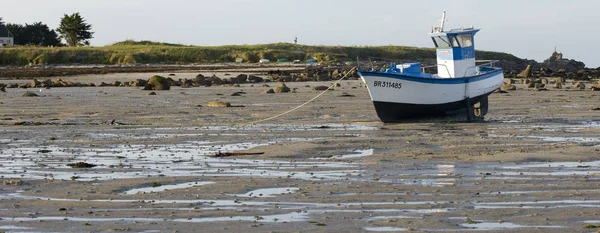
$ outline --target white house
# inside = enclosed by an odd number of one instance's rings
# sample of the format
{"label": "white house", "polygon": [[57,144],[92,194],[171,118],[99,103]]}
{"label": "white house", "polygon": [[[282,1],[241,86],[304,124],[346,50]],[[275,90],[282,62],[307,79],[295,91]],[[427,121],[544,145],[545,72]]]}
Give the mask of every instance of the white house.
{"label": "white house", "polygon": [[4,25],[0,24],[0,47],[9,46],[13,46],[14,44],[14,37],[13,35]]}

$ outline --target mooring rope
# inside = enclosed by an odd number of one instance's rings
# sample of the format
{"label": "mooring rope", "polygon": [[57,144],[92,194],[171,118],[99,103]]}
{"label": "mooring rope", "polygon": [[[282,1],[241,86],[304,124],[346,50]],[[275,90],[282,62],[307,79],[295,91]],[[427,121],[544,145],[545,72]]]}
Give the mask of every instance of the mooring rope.
{"label": "mooring rope", "polygon": [[256,124],[271,120],[282,116],[290,113],[310,103],[318,98],[324,94],[339,83],[340,82],[350,75],[357,67],[357,65],[350,70],[341,78],[332,84],[325,90],[317,95],[311,99],[289,110],[271,117],[243,124],[240,125],[245,125]]}

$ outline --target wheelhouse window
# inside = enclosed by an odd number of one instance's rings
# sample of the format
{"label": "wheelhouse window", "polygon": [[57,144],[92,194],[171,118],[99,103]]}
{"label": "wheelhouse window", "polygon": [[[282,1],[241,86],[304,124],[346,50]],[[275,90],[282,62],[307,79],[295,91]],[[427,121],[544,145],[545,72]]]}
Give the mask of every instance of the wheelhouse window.
{"label": "wheelhouse window", "polygon": [[448,37],[442,36],[438,36],[436,37],[432,37],[437,48],[448,48],[452,47],[449,41],[448,42]]}
{"label": "wheelhouse window", "polygon": [[458,42],[457,41],[456,37],[455,36],[451,36],[449,37],[453,47],[460,47]]}
{"label": "wheelhouse window", "polygon": [[469,47],[473,46],[472,35],[470,34],[465,34],[463,35],[458,35],[457,37],[460,43],[460,44],[463,48],[468,47]]}

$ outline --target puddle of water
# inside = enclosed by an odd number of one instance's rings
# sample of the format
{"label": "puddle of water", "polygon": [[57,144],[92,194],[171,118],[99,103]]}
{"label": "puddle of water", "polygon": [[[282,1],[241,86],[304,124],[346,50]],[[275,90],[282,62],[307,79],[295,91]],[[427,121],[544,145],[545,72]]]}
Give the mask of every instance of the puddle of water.
{"label": "puddle of water", "polygon": [[408,231],[408,229],[407,228],[389,227],[366,227],[363,229],[367,231],[382,232],[395,232]]}
{"label": "puddle of water", "polygon": [[257,216],[240,216],[218,217],[194,218],[185,218],[187,219],[179,218],[172,219],[164,218],[90,218],[76,217],[54,216],[26,217],[19,217],[0,219],[0,222],[17,222],[40,221],[62,221],[85,222],[177,222],[200,223],[213,222],[236,221],[246,221],[268,223],[277,223],[306,221],[310,218],[308,213],[304,213],[292,212],[294,213]]}
{"label": "puddle of water", "polygon": [[486,205],[530,205],[557,204],[600,204],[600,200],[552,200],[550,201],[531,201],[509,202],[495,202],[479,203],[477,204]]}
{"label": "puddle of water", "polygon": [[558,208],[556,209],[565,208],[571,208],[575,207],[584,208],[600,208],[600,200],[555,200],[553,201],[533,201],[511,202],[493,202],[483,203],[479,202],[473,207],[476,209],[539,209]]}
{"label": "puddle of water", "polygon": [[[9,144],[0,156],[0,176],[4,178],[49,179],[57,179],[68,180],[74,178],[85,181],[163,176],[228,176],[274,178],[281,178],[285,177],[308,180],[329,180],[358,179],[361,170],[351,170],[347,168],[357,168],[359,164],[344,162],[314,161],[304,162],[273,160],[255,160],[235,158],[215,158],[211,156],[219,152],[225,152],[250,149],[259,146],[279,143],[285,141],[305,141],[316,140],[312,138],[289,138],[284,140],[257,142],[249,142],[225,144],[214,142],[201,141],[167,145],[120,145],[109,148],[65,148],[53,145],[41,147],[31,147]],[[89,169],[75,169],[64,166],[70,161],[83,161],[101,166]],[[310,168],[311,172],[304,172],[305,168]],[[47,150],[43,153],[39,153],[41,149]]]}
{"label": "puddle of water", "polygon": [[485,222],[481,222],[472,224],[467,223],[463,223],[459,226],[473,230],[489,231],[498,230],[510,229],[527,228],[562,228],[559,226],[530,226],[520,225],[512,223],[506,222],[501,223]]}
{"label": "puddle of water", "polygon": [[24,227],[8,225],[2,225],[1,227],[0,225],[0,229],[5,230],[23,230],[32,229],[34,228]]}
{"label": "puddle of water", "polygon": [[370,220],[374,221],[379,220],[398,219],[418,219],[421,217],[409,216],[395,215],[397,216],[377,216],[368,218],[365,220]]}
{"label": "puddle of water", "polygon": [[600,138],[586,137],[565,137],[545,136],[518,136],[518,138],[525,138],[538,139],[543,141],[552,142],[565,142],[584,143],[589,143],[600,142]]}
{"label": "puddle of water", "polygon": [[506,169],[518,169],[520,170],[526,168],[587,168],[600,167],[600,161],[594,161],[590,162],[559,162],[533,163],[520,165],[510,166],[506,166],[502,168]]}
{"label": "puddle of water", "polygon": [[267,188],[265,189],[259,189],[248,192],[244,194],[239,195],[235,195],[235,196],[242,197],[275,197],[275,195],[290,194],[301,189],[297,188]]}
{"label": "puddle of water", "polygon": [[[503,123],[509,123],[507,124],[502,124],[502,128],[488,128],[491,129],[508,129],[506,128],[515,129],[539,129],[547,131],[554,131],[568,129],[576,130],[590,128],[600,128],[600,121],[576,121],[564,123],[550,123],[543,125],[539,125],[531,122],[523,121],[516,121],[500,121]],[[509,125],[514,123],[520,124],[518,125]]]}
{"label": "puddle of water", "polygon": [[353,153],[352,154],[342,155],[338,155],[330,157],[332,159],[352,159],[364,157],[368,156],[373,155],[375,150],[373,149],[368,149],[366,150],[359,150],[353,151]]}
{"label": "puddle of water", "polygon": [[[193,199],[195,200],[159,200],[105,199],[83,199],[53,198],[38,196],[33,196],[23,195],[20,193],[14,193],[10,194],[0,194],[0,199],[14,199],[35,200],[76,202],[87,201],[85,202],[128,203],[147,203],[162,204],[166,203],[171,204],[203,204],[208,206],[217,207],[244,206],[251,206],[256,208],[273,207],[273,205],[278,205],[282,209],[290,208],[293,209],[298,209],[299,207],[308,208],[336,208],[362,206],[400,205],[422,205],[445,204],[449,202],[439,201],[414,201],[392,202],[358,202],[336,203],[322,203],[300,202],[280,202],[258,201],[221,200]],[[436,213],[447,212],[453,210],[448,208],[440,209],[434,209],[429,208],[425,209],[403,209],[399,210],[395,209],[393,211],[421,213]]]}
{"label": "puddle of water", "polygon": [[149,187],[133,189],[123,192],[123,194],[127,194],[130,195],[140,193],[151,193],[164,191],[168,190],[179,189],[201,186],[204,185],[213,184],[216,182],[212,182],[208,181],[209,182],[189,182],[180,184],[168,185],[162,185],[158,187]]}
{"label": "puddle of water", "polygon": [[487,137],[498,138],[504,138],[511,137],[527,139],[534,140],[538,140],[548,142],[562,142],[583,143],[595,143],[600,142],[600,138],[594,137],[571,137],[543,136],[534,135],[522,136],[511,136],[507,135],[491,134],[486,134]]}

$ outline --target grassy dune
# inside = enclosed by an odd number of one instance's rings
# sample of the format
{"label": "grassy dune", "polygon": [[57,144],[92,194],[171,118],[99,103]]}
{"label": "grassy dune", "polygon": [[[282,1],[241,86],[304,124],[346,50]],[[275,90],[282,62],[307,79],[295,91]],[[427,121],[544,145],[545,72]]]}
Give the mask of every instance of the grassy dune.
{"label": "grassy dune", "polygon": [[[144,41],[139,42],[125,41],[108,46],[100,47],[58,47],[54,48],[40,47],[17,47],[0,49],[0,65],[25,65],[32,63],[37,65],[44,64],[138,64],[154,63],[175,64],[232,62],[237,58],[242,58],[246,62],[254,63],[264,58],[274,61],[280,58],[286,58],[291,61],[296,60],[304,61],[309,58],[314,58],[321,62],[338,62],[350,59],[373,57],[382,57],[396,59],[414,60],[435,59],[435,50],[431,48],[422,48],[398,46],[363,46],[359,47],[341,46],[320,46],[298,45],[283,43],[255,45],[196,46],[188,46],[173,44]],[[517,62],[522,60],[510,54],[494,52],[477,51],[478,59],[492,59],[512,61]]]}

